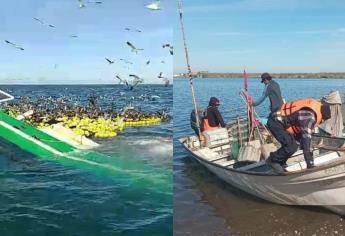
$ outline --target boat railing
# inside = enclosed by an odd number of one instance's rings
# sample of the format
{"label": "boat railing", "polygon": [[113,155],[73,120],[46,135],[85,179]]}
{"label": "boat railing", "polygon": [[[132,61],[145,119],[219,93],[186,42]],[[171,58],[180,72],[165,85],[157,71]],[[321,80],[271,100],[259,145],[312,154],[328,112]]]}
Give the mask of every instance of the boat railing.
{"label": "boat railing", "polygon": [[0,103],[6,102],[14,99],[14,96],[11,95],[1,90],[0,91]]}

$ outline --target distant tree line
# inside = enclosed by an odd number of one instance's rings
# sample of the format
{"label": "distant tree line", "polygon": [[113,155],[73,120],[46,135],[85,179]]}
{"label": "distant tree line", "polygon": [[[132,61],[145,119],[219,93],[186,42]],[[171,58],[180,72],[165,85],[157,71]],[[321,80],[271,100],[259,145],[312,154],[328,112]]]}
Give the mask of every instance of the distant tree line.
{"label": "distant tree line", "polygon": [[[345,72],[322,72],[318,73],[270,73],[273,78],[328,78],[345,79]],[[193,77],[204,78],[241,78],[243,77],[243,73],[221,73],[201,72],[196,72],[191,74]],[[261,74],[262,73],[247,73],[248,77],[251,78],[259,78]],[[175,78],[188,77],[188,73],[182,73],[174,76]]]}

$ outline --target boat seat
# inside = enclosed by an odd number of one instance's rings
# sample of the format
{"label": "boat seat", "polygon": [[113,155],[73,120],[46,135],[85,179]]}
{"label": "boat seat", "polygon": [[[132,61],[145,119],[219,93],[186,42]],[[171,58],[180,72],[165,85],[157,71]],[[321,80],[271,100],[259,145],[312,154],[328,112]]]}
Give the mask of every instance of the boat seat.
{"label": "boat seat", "polygon": [[197,152],[199,152],[204,159],[211,162],[219,160],[223,158],[225,157],[223,157],[216,152],[215,152],[209,148],[208,147],[204,147],[204,148],[198,150]]}

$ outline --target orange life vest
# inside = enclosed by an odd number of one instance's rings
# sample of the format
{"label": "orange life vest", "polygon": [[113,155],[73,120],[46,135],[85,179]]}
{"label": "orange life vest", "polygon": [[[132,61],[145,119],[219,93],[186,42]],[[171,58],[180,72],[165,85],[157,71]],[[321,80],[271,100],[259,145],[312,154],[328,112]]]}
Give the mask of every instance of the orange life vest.
{"label": "orange life vest", "polygon": [[[315,113],[316,117],[316,121],[315,126],[319,125],[320,124],[322,119],[321,108],[321,103],[318,101],[314,99],[301,99],[303,100],[299,100],[283,104],[280,110],[280,113],[283,119],[288,117],[294,113],[302,109],[307,109],[311,110]],[[295,135],[299,133],[301,129],[293,125],[286,129],[286,131],[291,134]]]}
{"label": "orange life vest", "polygon": [[203,126],[203,130],[206,131],[210,131],[220,128],[220,125],[218,126],[213,127],[209,125],[209,123],[207,117],[207,107],[204,113]]}

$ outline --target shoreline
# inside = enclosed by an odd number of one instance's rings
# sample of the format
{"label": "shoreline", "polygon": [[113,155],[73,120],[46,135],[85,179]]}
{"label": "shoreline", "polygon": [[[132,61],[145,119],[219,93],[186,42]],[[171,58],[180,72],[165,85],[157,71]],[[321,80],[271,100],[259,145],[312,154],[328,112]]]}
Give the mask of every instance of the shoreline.
{"label": "shoreline", "polygon": [[[273,77],[271,78],[282,79],[345,79],[345,72],[333,72],[335,73],[327,72],[322,72],[320,73],[271,73],[269,74]],[[218,73],[200,72],[196,72],[191,75],[195,78],[220,78],[239,79],[243,79],[243,73]],[[247,73],[249,79],[250,78],[260,78],[260,77],[262,73]],[[188,78],[188,73],[181,73],[180,74],[176,74],[173,78]]]}

